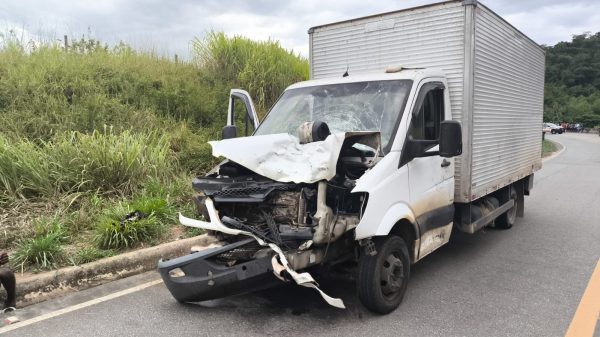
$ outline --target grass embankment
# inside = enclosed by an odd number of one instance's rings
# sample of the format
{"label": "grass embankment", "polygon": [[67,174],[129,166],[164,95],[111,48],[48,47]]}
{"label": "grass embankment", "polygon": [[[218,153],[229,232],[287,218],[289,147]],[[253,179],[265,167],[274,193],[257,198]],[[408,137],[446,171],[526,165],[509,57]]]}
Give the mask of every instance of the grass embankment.
{"label": "grass embankment", "polygon": [[546,157],[551,155],[555,152],[559,150],[559,149],[555,143],[551,141],[547,140],[543,140],[542,147],[542,157]]}
{"label": "grass embankment", "polygon": [[193,175],[201,174],[216,163],[206,140],[217,139],[225,122],[228,92],[231,88],[240,87],[251,91],[260,114],[264,113],[285,87],[308,76],[307,61],[283,49],[275,41],[255,42],[240,37],[228,38],[220,33],[211,33],[205,39],[194,41],[194,62],[179,63],[148,53],[135,51],[125,45],[110,48],[92,40],[80,40],[66,50],[52,45],[39,46],[29,52],[15,39],[0,41],[0,247],[13,252],[13,265],[23,268],[51,268],[63,265],[84,263],[125,250],[198,233],[190,230],[183,232],[175,223],[178,210],[193,215],[190,181]]}

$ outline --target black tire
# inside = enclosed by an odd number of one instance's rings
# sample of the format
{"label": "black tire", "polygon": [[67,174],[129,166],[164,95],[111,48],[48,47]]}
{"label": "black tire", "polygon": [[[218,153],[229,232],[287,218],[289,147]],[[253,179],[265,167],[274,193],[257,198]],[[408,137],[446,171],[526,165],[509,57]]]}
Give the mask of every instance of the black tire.
{"label": "black tire", "polygon": [[363,305],[373,312],[381,314],[386,314],[391,312],[397,308],[401,303],[407,288],[410,275],[410,259],[407,245],[401,237],[392,235],[374,239],[375,245],[377,252],[376,256],[370,256],[362,253],[359,260],[357,280],[358,292],[359,298]]}
{"label": "black tire", "polygon": [[509,199],[513,199],[514,203],[513,207],[508,210],[497,218],[494,223],[496,228],[505,229],[510,229],[514,224],[516,220],[517,210],[517,199],[518,197],[516,189],[512,186],[509,186],[508,199],[502,200],[501,204],[503,204],[509,200]]}
{"label": "black tire", "polygon": [[551,134],[555,134],[556,132],[553,128],[551,131]]}

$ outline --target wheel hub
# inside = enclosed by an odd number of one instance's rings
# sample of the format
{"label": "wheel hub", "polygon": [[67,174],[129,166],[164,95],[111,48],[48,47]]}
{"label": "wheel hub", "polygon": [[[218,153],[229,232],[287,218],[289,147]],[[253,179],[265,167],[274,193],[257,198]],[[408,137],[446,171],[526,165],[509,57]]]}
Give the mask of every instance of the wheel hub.
{"label": "wheel hub", "polygon": [[402,285],[404,277],[404,268],[401,260],[393,253],[386,258],[383,264],[381,272],[381,287],[384,295],[391,295],[399,291]]}

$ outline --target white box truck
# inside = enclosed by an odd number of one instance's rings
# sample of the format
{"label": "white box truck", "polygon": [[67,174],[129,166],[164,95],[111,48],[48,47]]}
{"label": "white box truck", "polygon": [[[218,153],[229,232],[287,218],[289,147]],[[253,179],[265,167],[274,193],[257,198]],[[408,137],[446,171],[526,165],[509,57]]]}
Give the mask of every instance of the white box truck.
{"label": "white box truck", "polygon": [[[408,284],[412,265],[449,241],[453,230],[473,233],[487,225],[508,229],[523,212],[525,199],[533,185],[533,173],[541,167],[541,140],[539,127],[543,120],[544,50],[481,3],[472,0],[446,2],[319,26],[309,29],[311,80],[289,86],[260,123],[246,91],[232,90],[223,140],[212,142],[213,155],[227,158],[206,176],[194,179],[195,200],[201,220],[180,216],[181,224],[206,229],[221,240],[222,246],[159,263],[159,269],[167,287],[178,301],[202,301],[255,290],[287,280],[316,289],[329,304],[344,308],[343,301],[326,295],[309,273],[312,268],[355,262],[358,294],[362,303],[373,312],[388,313],[400,305]],[[251,136],[237,137],[235,102],[246,107],[245,121],[256,129]]]}

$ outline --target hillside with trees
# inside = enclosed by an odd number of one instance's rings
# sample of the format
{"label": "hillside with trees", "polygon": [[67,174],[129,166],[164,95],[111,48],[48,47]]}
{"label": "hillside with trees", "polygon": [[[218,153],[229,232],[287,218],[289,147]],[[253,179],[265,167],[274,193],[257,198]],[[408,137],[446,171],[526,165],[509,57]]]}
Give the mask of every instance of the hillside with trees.
{"label": "hillside with trees", "polygon": [[544,120],[554,122],[582,123],[587,127],[592,127],[600,124],[600,32],[593,34],[574,35],[571,42],[561,42],[551,47],[546,47],[546,81],[544,106],[545,110]]}

